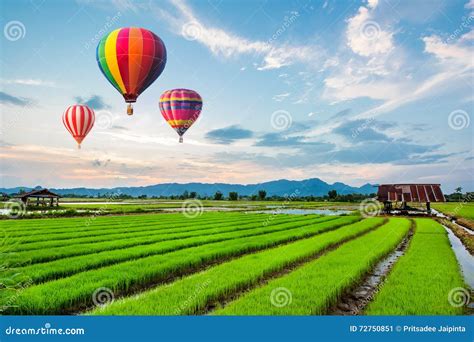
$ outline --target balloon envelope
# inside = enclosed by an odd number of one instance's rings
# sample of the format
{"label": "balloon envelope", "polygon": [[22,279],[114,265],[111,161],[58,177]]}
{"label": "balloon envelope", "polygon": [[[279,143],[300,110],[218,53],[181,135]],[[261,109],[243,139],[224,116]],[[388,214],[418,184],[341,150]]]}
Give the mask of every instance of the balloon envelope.
{"label": "balloon envelope", "polygon": [[166,91],[161,95],[159,104],[160,110],[164,118],[171,127],[177,132],[180,137],[180,142],[182,142],[182,137],[189,128],[198,118],[202,109],[202,98],[197,92],[187,89],[174,89]]}
{"label": "balloon envelope", "polygon": [[79,149],[81,143],[93,127],[95,120],[95,115],[92,109],[85,105],[72,105],[67,108],[63,114],[62,120],[64,125],[69,132],[77,142]]}
{"label": "balloon envelope", "polygon": [[122,94],[126,102],[131,103],[136,101],[138,96],[156,80],[163,71],[166,63],[167,57],[165,45],[161,39],[151,31],[141,28],[130,27],[118,29],[111,32],[101,39],[97,47],[97,61],[100,69],[109,82]]}

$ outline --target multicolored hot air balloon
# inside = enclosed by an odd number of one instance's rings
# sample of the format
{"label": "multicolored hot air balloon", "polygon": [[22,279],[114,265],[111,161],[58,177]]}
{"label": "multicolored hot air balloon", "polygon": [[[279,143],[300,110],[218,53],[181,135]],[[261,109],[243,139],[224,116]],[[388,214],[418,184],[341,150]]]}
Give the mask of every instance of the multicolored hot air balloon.
{"label": "multicolored hot air balloon", "polygon": [[92,109],[85,105],[72,105],[67,108],[64,113],[62,119],[63,123],[66,128],[77,142],[78,146],[79,150],[81,146],[80,144],[87,135],[92,128],[94,124],[95,120],[95,115]]}
{"label": "multicolored hot air balloon", "polygon": [[132,103],[136,102],[138,96],[156,80],[163,71],[166,63],[167,57],[165,45],[161,39],[151,31],[141,28],[130,27],[118,29],[111,32],[106,36],[102,38],[97,47],[97,60],[99,67],[104,75],[113,86],[123,95],[125,102],[129,103],[126,114],[133,115]]}
{"label": "multicolored hot air balloon", "polygon": [[161,95],[159,104],[161,112],[164,118],[171,127],[176,130],[179,136],[179,142],[182,143],[184,134],[189,128],[198,118],[201,112],[202,106],[202,98],[197,92],[187,89],[175,89],[166,91]]}

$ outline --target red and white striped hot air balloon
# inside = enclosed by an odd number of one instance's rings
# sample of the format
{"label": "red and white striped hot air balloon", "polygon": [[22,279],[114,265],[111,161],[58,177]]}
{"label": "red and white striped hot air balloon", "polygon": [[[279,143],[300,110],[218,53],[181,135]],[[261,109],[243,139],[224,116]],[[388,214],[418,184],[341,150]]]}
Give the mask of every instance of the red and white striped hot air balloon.
{"label": "red and white striped hot air balloon", "polygon": [[78,148],[80,148],[80,144],[87,135],[94,125],[95,117],[94,111],[86,105],[72,105],[67,108],[64,113],[62,118],[64,125],[66,128],[77,142],[78,144]]}

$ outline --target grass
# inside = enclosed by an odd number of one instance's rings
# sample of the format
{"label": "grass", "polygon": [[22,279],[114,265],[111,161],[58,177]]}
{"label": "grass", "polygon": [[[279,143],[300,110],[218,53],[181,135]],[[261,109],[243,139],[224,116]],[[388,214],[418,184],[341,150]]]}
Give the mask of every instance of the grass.
{"label": "grass", "polygon": [[462,224],[474,230],[474,202],[447,202],[443,203],[432,203],[433,208],[447,215],[457,219],[458,223]]}
{"label": "grass", "polygon": [[[27,251],[39,249],[77,245],[77,244],[96,243],[107,241],[115,241],[131,239],[141,237],[155,236],[159,235],[164,236],[168,235],[172,236],[176,236],[176,234],[211,233],[218,228],[221,229],[227,227],[242,227],[242,229],[248,226],[257,226],[259,222],[261,227],[265,219],[265,216],[254,216],[253,218],[249,217],[245,217],[240,219],[218,220],[206,222],[190,222],[181,218],[176,223],[169,223],[165,226],[155,225],[150,226],[146,224],[136,223],[134,229],[130,230],[126,228],[116,228],[116,232],[110,233],[105,230],[103,235],[97,234],[90,236],[71,237],[67,239],[57,239],[52,235],[48,241],[25,242],[21,240],[10,250],[15,251]],[[289,216],[283,216],[274,222],[288,222],[292,220]],[[126,226],[130,223],[123,219],[120,225]],[[297,222],[302,218],[296,218]],[[70,229],[72,234],[74,229]],[[11,241],[17,242],[15,239]]]}
{"label": "grass", "polygon": [[[361,217],[353,216],[346,216],[326,222],[319,223],[297,229],[285,230],[254,236],[238,238],[184,249],[160,255],[155,255],[83,272],[64,278],[28,287],[18,293],[14,305],[5,311],[9,314],[59,314],[84,309],[92,304],[92,295],[98,288],[105,287],[110,289],[117,295],[134,293],[148,286],[160,283],[188,273],[197,271],[201,268],[216,262],[221,262],[231,257],[241,256],[246,253],[260,250],[280,244],[308,237],[358,221]],[[0,305],[11,294],[4,290]]]}
{"label": "grass", "polygon": [[[337,218],[329,217],[309,217],[305,220],[295,221],[280,223],[276,222],[274,225],[263,227],[257,222],[253,223],[249,228],[231,226],[230,231],[207,235],[200,235],[187,238],[178,238],[170,240],[147,244],[140,241],[135,241],[134,247],[113,249],[94,253],[91,259],[92,252],[90,248],[81,249],[82,245],[77,247],[85,254],[79,256],[63,258],[45,263],[40,263],[12,269],[10,273],[21,273],[27,276],[27,280],[36,283],[63,277],[87,270],[98,268],[103,266],[154,255],[167,253],[177,250],[228,240],[286,230],[299,229],[322,222],[330,221]],[[131,240],[126,240],[127,243],[132,243]],[[113,241],[108,244],[114,244]]]}
{"label": "grass", "polygon": [[371,269],[380,258],[392,251],[408,232],[410,225],[410,221],[406,219],[394,218],[387,224],[374,231],[347,243],[335,250],[315,260],[282,277],[270,281],[265,285],[255,290],[245,294],[225,307],[214,312],[219,315],[305,315],[324,314],[329,307],[334,304],[345,290],[362,279],[365,274]]}
{"label": "grass", "polygon": [[[263,227],[261,219],[250,222],[246,222],[237,228],[235,223],[216,224],[212,229],[207,229],[195,231],[187,231],[170,234],[165,232],[159,231],[155,233],[146,232],[145,236],[131,236],[129,235],[125,238],[115,239],[111,239],[104,241],[98,241],[90,243],[74,243],[74,241],[69,241],[62,246],[41,250],[30,250],[10,253],[8,260],[10,264],[19,266],[27,264],[31,264],[50,261],[63,258],[89,254],[117,249],[121,249],[143,245],[147,245],[164,241],[182,239],[184,240],[196,237],[240,230],[245,230]],[[275,225],[287,223],[295,225],[307,218],[300,218],[295,221],[288,220],[279,220],[275,221]],[[325,220],[334,218],[326,218],[312,217],[311,219],[320,219]]]}
{"label": "grass", "polygon": [[374,300],[365,312],[370,315],[444,315],[463,314],[463,307],[456,307],[450,304],[448,299],[451,291],[457,288],[466,288],[462,279],[455,255],[450,246],[446,231],[439,223],[429,219],[416,219],[416,229],[407,251],[398,261],[387,278]]}
{"label": "grass", "polygon": [[363,221],[306,239],[246,256],[230,261],[196,274],[189,276],[167,285],[161,286],[149,291],[142,293],[138,296],[128,297],[96,310],[92,313],[103,315],[171,315],[178,314],[185,315],[194,314],[204,311],[206,307],[214,302],[228,297],[237,292],[255,285],[262,280],[283,269],[314,256],[330,247],[373,229],[385,221],[381,218],[370,218]]}

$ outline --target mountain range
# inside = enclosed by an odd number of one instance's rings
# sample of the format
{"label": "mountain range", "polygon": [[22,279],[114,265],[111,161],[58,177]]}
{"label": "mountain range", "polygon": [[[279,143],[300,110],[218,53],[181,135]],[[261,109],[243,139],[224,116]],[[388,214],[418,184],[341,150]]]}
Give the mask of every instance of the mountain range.
{"label": "mountain range", "polygon": [[[296,181],[283,179],[279,180],[247,185],[239,184],[215,183],[166,183],[146,186],[134,187],[92,188],[68,188],[58,189],[50,188],[51,191],[61,195],[69,194],[93,196],[108,194],[124,194],[136,197],[144,195],[150,196],[162,196],[181,195],[184,191],[195,192],[202,196],[209,196],[218,191],[222,192],[226,197],[229,192],[234,191],[243,196],[250,196],[258,193],[259,190],[265,190],[268,196],[290,196],[294,193],[294,196],[324,196],[331,190],[336,190],[338,194],[371,194],[377,192],[377,185],[367,184],[360,187],[354,187],[338,182],[331,184],[325,182],[318,178],[309,179]],[[0,192],[9,194],[18,193],[20,190],[29,191],[43,187],[39,186],[34,188],[28,187],[0,188]]]}

